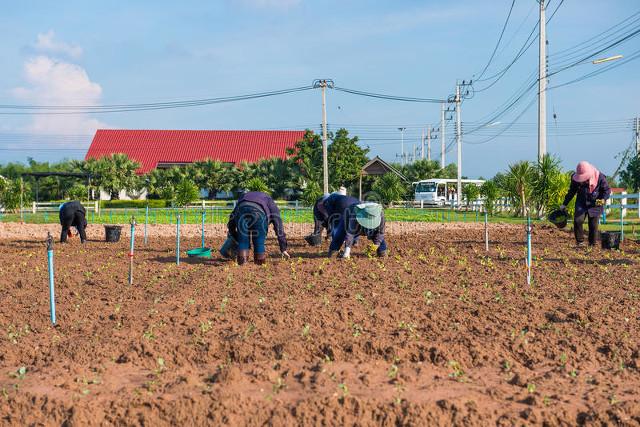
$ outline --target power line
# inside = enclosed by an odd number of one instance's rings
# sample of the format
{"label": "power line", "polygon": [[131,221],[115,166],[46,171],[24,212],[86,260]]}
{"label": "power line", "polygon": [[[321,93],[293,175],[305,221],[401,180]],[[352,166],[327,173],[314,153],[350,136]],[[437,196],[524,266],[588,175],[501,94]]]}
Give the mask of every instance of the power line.
{"label": "power line", "polygon": [[375,98],[388,100],[408,102],[427,103],[440,103],[445,101],[443,99],[431,98],[423,98],[400,96],[376,93],[345,88],[336,86],[332,89],[339,91],[355,95]]}
{"label": "power line", "polygon": [[[148,111],[199,106],[241,101],[249,100],[294,93],[313,89],[311,85],[287,89],[234,96],[180,101],[175,101],[155,103],[133,104],[120,104],[93,106],[85,105],[0,105],[0,110],[20,110],[18,111],[0,111],[0,115],[58,115],[91,114],[113,113],[139,111]],[[21,110],[29,110],[27,113]]]}
{"label": "power line", "polygon": [[515,4],[515,0],[512,0],[507,17],[504,23],[497,42],[487,63],[477,78],[481,79],[490,65],[495,56],[497,50],[501,42],[508,24]]}

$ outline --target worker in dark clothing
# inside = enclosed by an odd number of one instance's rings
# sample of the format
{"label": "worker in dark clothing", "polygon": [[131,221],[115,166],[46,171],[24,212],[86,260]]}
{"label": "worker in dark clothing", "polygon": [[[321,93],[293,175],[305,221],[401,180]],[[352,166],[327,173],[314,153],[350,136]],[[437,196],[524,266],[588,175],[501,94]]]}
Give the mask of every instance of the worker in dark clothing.
{"label": "worker in dark clothing", "polygon": [[79,201],[71,201],[60,205],[59,212],[60,223],[62,227],[60,242],[62,243],[66,242],[68,237],[71,237],[71,226],[76,227],[81,239],[81,243],[85,243],[86,239],[86,229],[87,225],[86,216],[86,210]]}
{"label": "worker in dark clothing", "polygon": [[378,256],[383,257],[387,255],[387,247],[384,236],[385,226],[385,219],[381,204],[367,202],[369,203],[359,203],[353,204],[347,208],[341,220],[334,231],[332,241],[330,245],[328,256],[331,257],[340,249],[344,242],[345,248],[341,258],[349,258],[352,247],[356,238],[361,235],[367,236],[372,242],[367,251],[371,253],[375,252]]}
{"label": "worker in dark clothing", "polygon": [[327,236],[331,235],[347,209],[351,205],[355,203],[359,203],[358,199],[346,195],[346,189],[341,188],[341,191],[335,192],[331,194],[327,194],[318,199],[314,205],[313,211],[314,217],[314,229],[313,233],[304,239],[311,245],[316,246],[321,244],[321,240],[320,236],[324,227],[327,231]]}
{"label": "worker in dark clothing", "polygon": [[328,222],[329,216],[324,205],[324,201],[331,195],[327,193],[317,199],[313,207],[314,229],[311,235],[306,238],[308,243],[314,246],[320,244],[321,240],[320,236],[323,229],[327,229],[327,234],[331,233],[330,225]]}
{"label": "worker in dark clothing", "polygon": [[576,196],[574,219],[574,234],[578,246],[584,245],[584,237],[583,224],[587,218],[588,222],[589,233],[588,237],[589,245],[595,245],[597,237],[599,218],[602,214],[605,201],[609,198],[611,191],[605,176],[592,165],[585,161],[581,161],[577,166],[576,171],[572,176],[569,190],[560,209],[566,211],[566,205]]}
{"label": "worker in dark clothing", "polygon": [[349,208],[351,206],[361,202],[356,198],[345,194],[333,193],[324,201],[324,208],[327,214],[327,218],[328,232],[333,233]]}
{"label": "worker in dark clothing", "polygon": [[241,265],[247,262],[251,245],[253,244],[255,264],[262,265],[266,260],[265,242],[268,231],[268,225],[272,224],[276,233],[281,253],[285,258],[290,258],[287,249],[287,242],[282,221],[279,210],[272,198],[263,192],[248,192],[241,196],[230,216],[228,224],[228,234],[238,242],[237,255],[237,262]]}

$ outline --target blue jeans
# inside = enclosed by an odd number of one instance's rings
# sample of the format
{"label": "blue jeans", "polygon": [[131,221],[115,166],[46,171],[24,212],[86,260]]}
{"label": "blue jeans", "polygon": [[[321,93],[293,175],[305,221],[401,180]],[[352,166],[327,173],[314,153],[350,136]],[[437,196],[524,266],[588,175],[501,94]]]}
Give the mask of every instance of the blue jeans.
{"label": "blue jeans", "polygon": [[[337,226],[333,229],[332,234],[332,239],[329,250],[336,251],[340,249],[344,242],[346,237],[346,231],[345,221],[340,221]],[[383,238],[378,248],[378,253],[386,251],[387,247],[385,239]],[[356,235],[354,239],[354,244],[356,244],[359,238],[359,235]],[[369,240],[374,240],[370,237],[368,237]]]}
{"label": "blue jeans", "polygon": [[260,254],[266,253],[265,244],[268,228],[267,219],[265,213],[261,210],[252,206],[238,206],[237,214],[238,250],[250,250],[252,241],[255,253]]}

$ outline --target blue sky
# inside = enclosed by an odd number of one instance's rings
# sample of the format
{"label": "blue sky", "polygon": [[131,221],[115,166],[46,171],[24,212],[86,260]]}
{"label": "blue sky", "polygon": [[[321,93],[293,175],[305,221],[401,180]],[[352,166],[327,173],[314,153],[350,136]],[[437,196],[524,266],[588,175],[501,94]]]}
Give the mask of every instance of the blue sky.
{"label": "blue sky", "polygon": [[[0,17],[3,41],[0,45],[0,104],[51,104],[88,105],[134,103],[234,95],[308,85],[316,78],[332,78],[340,87],[412,97],[445,98],[454,91],[456,80],[469,79],[483,69],[494,47],[512,1],[358,1],[257,0],[96,2],[78,1],[25,1],[4,3]],[[73,116],[22,116],[0,115],[0,162],[25,160],[28,155],[40,160],[82,157],[96,127],[190,129],[281,129],[318,128],[321,118],[320,92],[316,90],[265,99],[173,110]],[[568,169],[584,158],[610,174],[620,161],[614,157],[631,144],[632,132],[626,120],[639,115],[639,61],[629,63],[591,79],[548,92],[549,151],[559,156]],[[405,127],[406,151],[420,141],[421,128],[429,124],[439,127],[440,105],[385,101],[328,91],[328,121],[332,126],[345,125],[378,155],[393,162],[400,151],[400,127]],[[535,103],[506,134],[484,144],[473,144],[493,135],[517,117],[529,102],[525,102],[475,135],[464,135],[463,174],[473,177],[490,176],[521,159],[535,159],[537,151]],[[565,0],[547,27],[550,55],[589,39],[640,10],[637,0]],[[537,68],[537,41],[495,86],[464,101],[461,119],[471,128],[509,99]],[[537,21],[537,1],[517,0],[500,48],[486,75],[490,76],[510,62]],[[550,86],[572,80],[600,66],[588,63],[550,77]],[[630,55],[640,48],[640,36],[606,53]],[[566,54],[550,58],[550,70],[567,58]],[[433,158],[439,158],[439,140],[432,149]],[[455,160],[455,149],[447,153],[447,162]],[[561,0],[551,0],[550,14]],[[576,57],[593,50],[587,45]],[[448,136],[453,136],[453,125],[449,121]]]}

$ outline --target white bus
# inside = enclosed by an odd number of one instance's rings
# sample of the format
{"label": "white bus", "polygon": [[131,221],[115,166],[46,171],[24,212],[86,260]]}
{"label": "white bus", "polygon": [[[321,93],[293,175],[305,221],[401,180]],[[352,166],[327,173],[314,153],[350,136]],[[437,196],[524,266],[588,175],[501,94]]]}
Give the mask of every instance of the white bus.
{"label": "white bus", "polygon": [[[457,179],[437,179],[422,180],[414,183],[415,191],[415,202],[422,202],[426,205],[441,206],[457,202]],[[486,181],[482,180],[477,180],[461,179],[462,186],[471,185],[481,186]]]}

